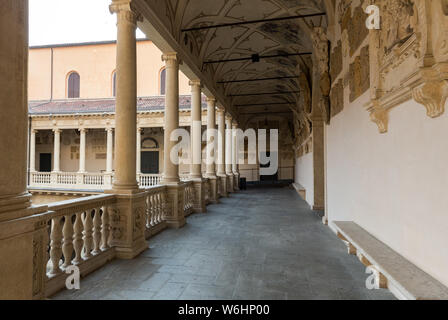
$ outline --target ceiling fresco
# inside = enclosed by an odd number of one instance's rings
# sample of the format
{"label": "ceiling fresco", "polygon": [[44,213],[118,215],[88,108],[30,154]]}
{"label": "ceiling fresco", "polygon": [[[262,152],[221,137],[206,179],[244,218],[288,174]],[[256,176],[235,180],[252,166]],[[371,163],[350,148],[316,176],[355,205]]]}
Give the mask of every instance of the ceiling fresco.
{"label": "ceiling fresco", "polygon": [[[311,66],[312,41],[309,35],[312,28],[319,26],[326,27],[327,21],[325,15],[304,18],[273,21],[260,21],[256,23],[228,26],[217,28],[204,28],[212,26],[301,15],[325,13],[324,0],[154,0],[145,0],[177,41],[183,45],[195,58],[200,69],[212,79],[218,89],[225,95],[241,115],[247,112],[265,112],[274,111],[281,112],[289,110],[287,103],[296,104],[299,98],[299,80],[292,76],[297,76],[300,70],[306,72]],[[223,61],[222,60],[250,58],[257,54],[261,60]],[[237,80],[249,80],[252,79],[263,79],[262,81],[242,82],[233,82]],[[184,30],[193,28],[202,28],[198,30]],[[265,78],[276,78],[271,80],[265,80]]]}

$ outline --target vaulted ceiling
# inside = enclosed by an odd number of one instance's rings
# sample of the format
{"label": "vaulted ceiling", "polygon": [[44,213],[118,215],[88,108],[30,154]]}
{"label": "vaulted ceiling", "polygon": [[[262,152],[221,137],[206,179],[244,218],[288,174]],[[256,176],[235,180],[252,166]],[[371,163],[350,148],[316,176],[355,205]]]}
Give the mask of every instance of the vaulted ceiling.
{"label": "vaulted ceiling", "polygon": [[[144,0],[146,4],[157,16],[173,38],[192,58],[199,70],[208,77],[213,85],[240,115],[250,113],[289,112],[290,104],[295,105],[299,96],[298,76],[299,69],[306,71],[310,68],[312,47],[310,36],[311,28],[318,26],[326,26],[327,22],[324,0]],[[300,15],[313,15],[312,17],[289,19]]]}

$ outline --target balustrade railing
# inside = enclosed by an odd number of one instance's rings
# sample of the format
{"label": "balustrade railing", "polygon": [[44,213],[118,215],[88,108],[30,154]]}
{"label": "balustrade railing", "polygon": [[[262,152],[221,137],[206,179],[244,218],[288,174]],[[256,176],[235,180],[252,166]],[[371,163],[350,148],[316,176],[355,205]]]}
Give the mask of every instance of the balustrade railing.
{"label": "balustrade railing", "polygon": [[[59,202],[48,204],[48,212],[36,216],[38,223],[46,227],[41,247],[44,259],[33,258],[34,270],[40,270],[44,276],[43,289],[44,295],[48,297],[65,287],[67,276],[66,271],[71,273],[70,267],[74,266],[78,267],[82,277],[100,268],[109,261],[115,258],[115,234],[113,225],[116,218],[114,215],[117,199],[116,195],[99,195]],[[148,186],[145,191],[145,235],[147,239],[167,228],[166,218],[170,213],[171,207],[168,202],[167,187],[162,185]],[[79,180],[79,174],[62,173],[56,176],[52,173],[35,173],[31,175],[33,183],[48,183],[52,176],[58,184],[71,184]],[[194,204],[195,190],[193,181],[187,181],[182,184],[184,195],[184,215],[187,216],[194,212]],[[105,184],[104,176],[99,174],[83,174],[83,183],[93,185]],[[205,184],[206,199],[210,199],[210,186],[208,178]],[[158,183],[161,177],[152,175],[150,183]]]}
{"label": "balustrade railing", "polygon": [[48,250],[49,255],[48,260],[44,258],[44,266],[42,266],[46,272],[46,296],[50,296],[65,286],[65,281],[67,276],[64,272],[67,268],[73,265],[79,267],[81,274],[84,275],[93,271],[101,266],[114,257],[114,252],[111,245],[112,234],[110,224],[109,207],[115,203],[116,199],[114,195],[101,195],[84,198],[53,203],[48,206],[49,211],[41,217],[48,226],[49,233]]}
{"label": "balustrade railing", "polygon": [[167,213],[168,208],[167,204],[166,191],[166,186],[155,186],[147,189],[146,204],[146,236],[147,238],[156,234],[166,228],[165,217]]}
{"label": "balustrade railing", "polygon": [[190,174],[186,173],[181,173],[183,174],[179,174],[179,176],[180,180],[185,182],[186,181],[190,180]]}
{"label": "balustrade railing", "polygon": [[[46,173],[42,172],[30,172],[29,188],[48,188],[66,190],[87,190],[93,191],[108,190],[112,188],[113,178],[113,173],[81,173],[59,172],[51,172]],[[159,185],[161,180],[162,174],[138,174],[137,176],[140,187],[144,188]]]}
{"label": "balustrade railing", "polygon": [[139,174],[138,177],[140,187],[144,188],[158,185],[160,184],[162,177],[162,175],[160,174]]}
{"label": "balustrade railing", "polygon": [[32,173],[31,174],[30,180],[30,184],[36,185],[41,184],[45,184],[47,185],[51,183],[51,173],[43,172],[34,172]]}

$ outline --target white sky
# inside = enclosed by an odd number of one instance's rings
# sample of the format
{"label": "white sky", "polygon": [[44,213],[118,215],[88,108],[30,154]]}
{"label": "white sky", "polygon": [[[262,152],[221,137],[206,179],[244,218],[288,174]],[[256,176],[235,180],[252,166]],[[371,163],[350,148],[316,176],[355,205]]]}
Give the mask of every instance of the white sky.
{"label": "white sky", "polygon": [[[116,40],[116,16],[109,13],[109,8],[110,0],[29,0],[29,4],[30,46],[69,43]],[[138,30],[137,35],[138,38],[144,38],[144,34]]]}

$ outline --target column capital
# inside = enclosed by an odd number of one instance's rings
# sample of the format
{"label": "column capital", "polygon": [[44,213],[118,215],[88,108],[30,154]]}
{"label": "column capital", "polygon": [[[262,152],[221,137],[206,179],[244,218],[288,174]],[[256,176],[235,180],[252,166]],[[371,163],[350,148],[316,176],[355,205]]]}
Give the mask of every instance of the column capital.
{"label": "column capital", "polygon": [[143,21],[142,15],[135,9],[133,4],[133,0],[113,0],[112,4],[108,7],[111,13],[116,13],[118,17],[118,23],[125,22],[130,23],[136,27],[138,21]]}
{"label": "column capital", "polygon": [[104,131],[109,132],[113,132],[114,128],[112,127],[108,127],[104,129],[106,130]]}
{"label": "column capital", "polygon": [[88,132],[88,129],[84,128],[79,128],[78,131],[82,133],[84,133]]}
{"label": "column capital", "polygon": [[225,117],[226,121],[231,122],[232,122],[233,119],[231,115],[227,113],[226,113]]}
{"label": "column capital", "polygon": [[225,112],[225,109],[223,107],[219,106],[218,105],[216,110],[218,114],[224,116]]}
{"label": "column capital", "polygon": [[62,129],[58,128],[54,128],[51,130],[55,133],[61,133]]}
{"label": "column capital", "polygon": [[210,105],[215,106],[216,104],[216,99],[213,97],[206,97],[206,101],[208,105]]}
{"label": "column capital", "polygon": [[236,129],[238,126],[238,122],[235,120],[232,121],[232,126]]}
{"label": "column capital", "polygon": [[33,134],[37,134],[38,132],[38,130],[33,128],[31,130],[32,135]]}
{"label": "column capital", "polygon": [[202,85],[200,80],[196,79],[197,80],[191,80],[189,81],[189,85],[192,87],[197,87],[202,88]]}
{"label": "column capital", "polygon": [[174,52],[167,52],[169,53],[164,53],[162,56],[162,61],[165,62],[167,67],[178,66],[176,65],[182,64],[181,60],[178,58],[178,54]]}
{"label": "column capital", "polygon": [[142,127],[137,127],[137,133],[142,133],[143,129]]}

